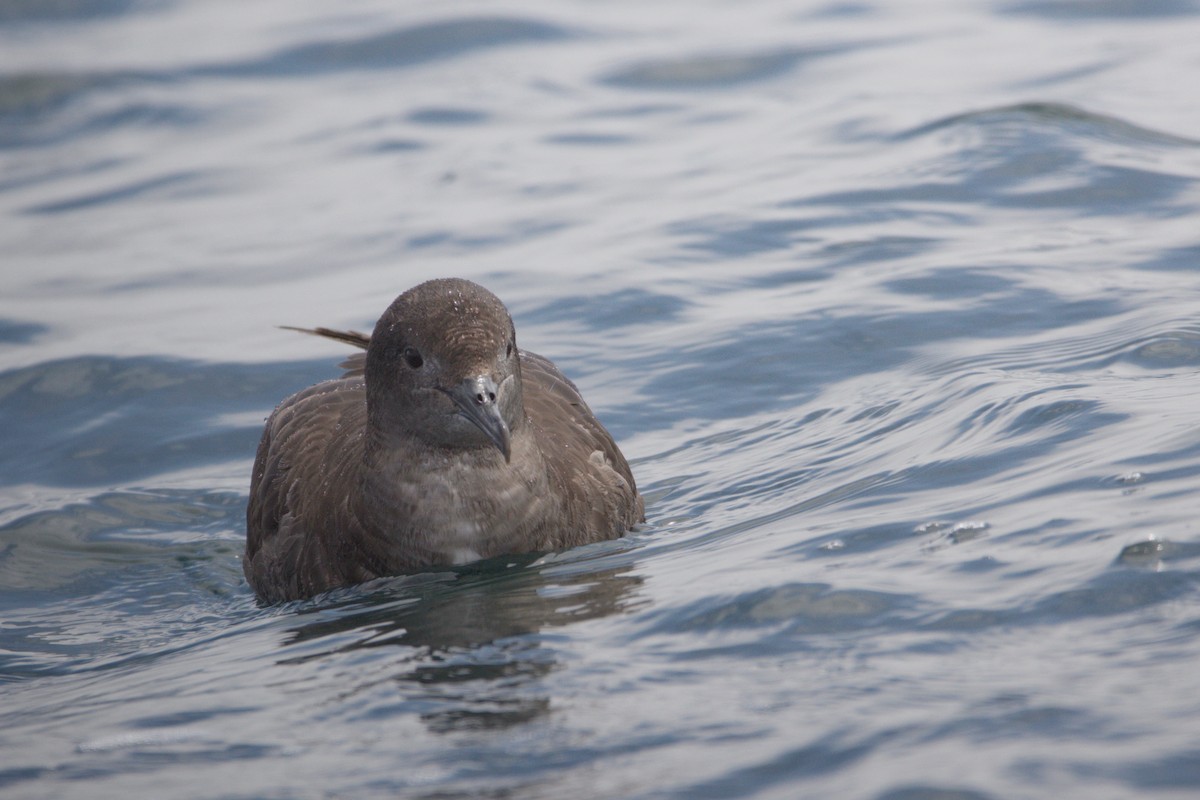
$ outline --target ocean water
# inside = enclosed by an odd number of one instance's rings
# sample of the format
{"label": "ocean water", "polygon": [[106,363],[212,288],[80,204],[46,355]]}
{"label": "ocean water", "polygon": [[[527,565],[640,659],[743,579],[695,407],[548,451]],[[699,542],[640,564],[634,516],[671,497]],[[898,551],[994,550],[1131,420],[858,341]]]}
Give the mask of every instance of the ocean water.
{"label": "ocean water", "polygon": [[[911,2],[320,3],[313,0],[0,0],[0,796],[7,798],[861,798],[865,800],[1192,797],[1200,794],[1200,310],[1200,4],[1187,0]],[[368,327],[396,294],[422,280],[449,274],[484,282],[510,306],[522,346],[550,356],[573,378],[620,443],[647,498],[647,523],[620,541],[378,582],[300,603],[260,607],[240,575],[249,471],[263,419],[283,396],[337,372],[342,349],[277,325]]]}

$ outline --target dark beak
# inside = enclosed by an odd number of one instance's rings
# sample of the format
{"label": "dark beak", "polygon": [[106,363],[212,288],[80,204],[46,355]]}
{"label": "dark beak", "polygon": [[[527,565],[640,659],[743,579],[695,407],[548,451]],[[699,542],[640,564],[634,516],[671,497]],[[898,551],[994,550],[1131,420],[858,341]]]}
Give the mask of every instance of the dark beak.
{"label": "dark beak", "polygon": [[454,402],[458,408],[458,413],[467,419],[483,431],[505,457],[506,463],[511,462],[510,430],[501,415],[497,400],[498,386],[489,376],[481,375],[463,380],[458,386],[452,389],[442,389]]}

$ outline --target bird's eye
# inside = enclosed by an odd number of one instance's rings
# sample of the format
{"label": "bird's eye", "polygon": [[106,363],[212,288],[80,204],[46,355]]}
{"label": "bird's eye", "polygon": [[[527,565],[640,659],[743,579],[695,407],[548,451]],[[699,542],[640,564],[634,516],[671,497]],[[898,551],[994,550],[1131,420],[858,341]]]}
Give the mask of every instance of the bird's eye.
{"label": "bird's eye", "polygon": [[423,364],[423,358],[417,350],[411,347],[407,347],[402,351],[402,356],[407,365],[413,369],[419,369]]}
{"label": "bird's eye", "polygon": [[506,358],[510,358],[512,356],[514,349],[514,343],[510,340],[507,345],[506,350]]}

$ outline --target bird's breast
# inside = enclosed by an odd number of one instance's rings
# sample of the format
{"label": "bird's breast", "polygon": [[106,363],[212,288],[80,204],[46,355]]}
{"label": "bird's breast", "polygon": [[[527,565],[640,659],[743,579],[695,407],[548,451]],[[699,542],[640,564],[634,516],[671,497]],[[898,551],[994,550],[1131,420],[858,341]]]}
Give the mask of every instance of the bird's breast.
{"label": "bird's breast", "polygon": [[523,449],[516,441],[512,461],[506,464],[496,451],[485,451],[478,457],[453,459],[418,470],[396,469],[371,493],[385,501],[376,506],[374,515],[390,546],[398,551],[422,552],[428,564],[462,564],[497,555],[541,549],[547,522],[556,515],[544,466],[532,456],[521,458]]}

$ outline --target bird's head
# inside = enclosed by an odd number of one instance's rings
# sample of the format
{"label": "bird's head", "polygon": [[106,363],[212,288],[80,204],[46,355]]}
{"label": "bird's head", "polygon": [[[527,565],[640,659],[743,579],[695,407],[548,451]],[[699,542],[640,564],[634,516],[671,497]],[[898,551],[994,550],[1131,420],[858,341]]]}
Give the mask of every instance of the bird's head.
{"label": "bird's head", "polygon": [[368,347],[365,374],[369,422],[374,436],[414,438],[430,446],[457,449],[497,448],[507,462],[511,457],[511,437],[524,421],[519,356],[512,319],[498,297],[473,282],[460,279],[441,279],[425,282],[399,295],[377,322]]}

